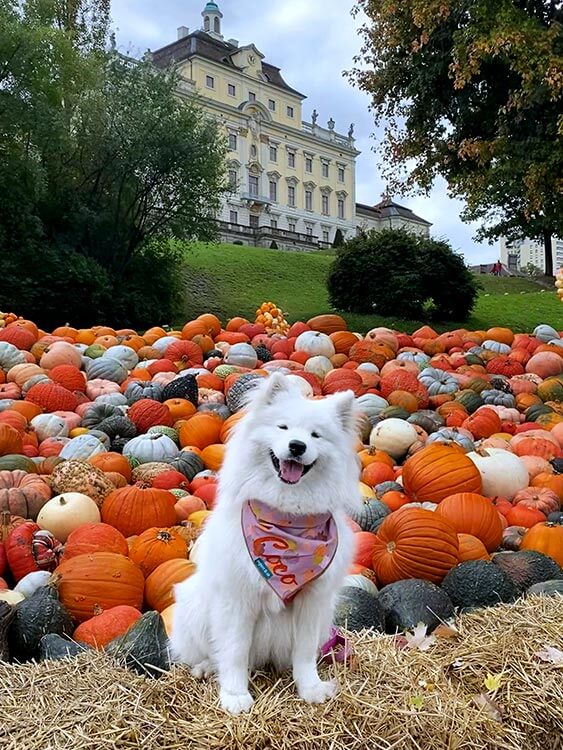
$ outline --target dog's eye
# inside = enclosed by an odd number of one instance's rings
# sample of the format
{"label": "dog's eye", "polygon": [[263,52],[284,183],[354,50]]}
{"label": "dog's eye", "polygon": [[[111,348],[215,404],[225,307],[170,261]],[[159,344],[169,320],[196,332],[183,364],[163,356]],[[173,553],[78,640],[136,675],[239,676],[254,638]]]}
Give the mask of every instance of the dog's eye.
{"label": "dog's eye", "polygon": [[314,438],[318,438],[322,437],[315,431],[311,433],[311,436]]}
{"label": "dog's eye", "polygon": [[288,428],[288,426],[284,424],[280,425],[278,425],[278,428],[282,430],[287,430]]}

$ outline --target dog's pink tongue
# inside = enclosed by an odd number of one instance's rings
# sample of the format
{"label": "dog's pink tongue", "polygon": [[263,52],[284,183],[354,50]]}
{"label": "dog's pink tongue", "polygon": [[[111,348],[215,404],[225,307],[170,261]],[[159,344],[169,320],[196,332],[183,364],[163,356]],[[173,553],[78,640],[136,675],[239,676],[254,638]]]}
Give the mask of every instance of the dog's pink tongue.
{"label": "dog's pink tongue", "polygon": [[302,464],[292,460],[285,460],[280,462],[280,474],[282,479],[286,482],[291,483],[295,483],[299,481],[303,474],[304,468]]}

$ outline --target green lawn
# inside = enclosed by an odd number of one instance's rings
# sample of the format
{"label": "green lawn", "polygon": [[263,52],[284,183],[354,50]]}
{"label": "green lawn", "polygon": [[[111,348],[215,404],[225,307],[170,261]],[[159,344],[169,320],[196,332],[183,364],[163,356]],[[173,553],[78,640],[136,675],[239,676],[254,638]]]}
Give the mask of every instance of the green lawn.
{"label": "green lawn", "polygon": [[[325,281],[332,259],[331,255],[255,248],[223,244],[217,245],[194,244],[186,248],[185,259],[186,296],[182,319],[190,319],[206,311],[215,312],[223,321],[237,315],[253,318],[256,308],[264,301],[270,300],[281,306],[290,321],[306,320],[314,315],[330,311]],[[563,305],[551,290],[543,290],[533,282],[518,278],[496,278],[489,275],[478,275],[478,279],[484,287],[471,317],[463,326],[472,329],[486,329],[494,325],[508,326],[516,331],[530,331],[540,323],[548,323],[559,330],[563,329]],[[420,326],[422,321],[402,320],[399,309],[397,317],[385,318],[379,316],[348,314],[344,315],[353,330],[364,332],[377,325],[384,325],[410,332]],[[457,327],[454,323],[433,326],[439,330]]]}

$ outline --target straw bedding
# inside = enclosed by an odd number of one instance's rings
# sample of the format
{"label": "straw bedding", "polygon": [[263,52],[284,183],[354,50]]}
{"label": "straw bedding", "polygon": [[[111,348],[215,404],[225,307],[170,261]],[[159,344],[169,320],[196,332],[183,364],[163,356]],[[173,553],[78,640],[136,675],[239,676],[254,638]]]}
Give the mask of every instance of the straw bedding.
{"label": "straw bedding", "polygon": [[[399,648],[394,637],[365,634],[354,638],[354,663],[322,667],[327,676],[335,672],[342,686],[338,697],[323,706],[308,706],[297,700],[289,676],[257,675],[251,688],[257,700],[251,713],[234,719],[218,709],[216,686],[195,680],[179,667],[156,681],[142,678],[114,665],[102,654],[83,654],[74,660],[23,665],[0,665],[0,746],[5,750],[126,750],[130,748],[200,750],[341,750],[374,750],[393,748],[400,750],[555,750],[563,747],[563,665],[543,662],[534,654],[549,645],[563,650],[563,597],[548,598],[532,597],[515,603],[462,616],[458,623],[458,635],[440,638],[427,651]],[[485,692],[494,705],[478,703]],[[484,685],[489,674],[499,686]]]}

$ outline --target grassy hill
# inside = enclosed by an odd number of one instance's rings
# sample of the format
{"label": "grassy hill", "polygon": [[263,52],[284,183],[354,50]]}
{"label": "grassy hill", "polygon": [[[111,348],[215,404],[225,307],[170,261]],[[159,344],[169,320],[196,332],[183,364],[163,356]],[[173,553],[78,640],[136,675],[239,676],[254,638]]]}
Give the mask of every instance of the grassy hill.
{"label": "grassy hill", "polygon": [[[215,245],[195,244],[185,248],[185,305],[182,316],[183,320],[195,317],[205,311],[212,311],[225,320],[237,315],[253,318],[256,308],[264,301],[270,300],[281,306],[290,321],[305,320],[317,314],[331,311],[326,290],[326,279],[332,259],[331,254],[295,252],[221,244]],[[472,316],[464,325],[472,329],[486,329],[494,325],[508,326],[516,331],[530,331],[540,323],[549,323],[559,330],[563,329],[563,305],[551,290],[542,290],[536,283],[520,278],[496,278],[489,275],[478,275],[483,288]],[[410,332],[421,325],[423,321],[403,320],[398,309],[396,317],[384,318],[380,316],[348,314],[344,315],[352,329],[364,332],[377,325],[384,325]],[[455,322],[435,326],[438,331],[456,327]]]}

